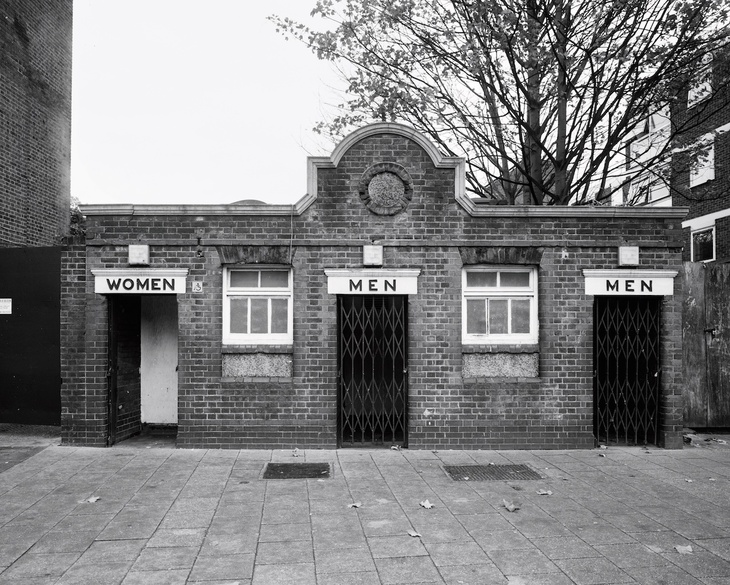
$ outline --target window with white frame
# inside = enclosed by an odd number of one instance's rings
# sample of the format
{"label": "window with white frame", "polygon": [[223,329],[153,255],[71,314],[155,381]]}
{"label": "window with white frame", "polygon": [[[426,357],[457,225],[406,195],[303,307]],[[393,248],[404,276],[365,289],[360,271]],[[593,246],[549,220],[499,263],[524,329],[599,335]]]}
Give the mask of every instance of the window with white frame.
{"label": "window with white frame", "polygon": [[715,259],[715,249],[714,227],[705,228],[691,232],[691,256],[693,262],[707,262]]}
{"label": "window with white frame", "polygon": [[279,267],[258,267],[254,269],[229,267],[224,270],[223,337],[223,344],[289,344],[293,342],[292,325],[292,274],[290,269]]}
{"label": "window with white frame", "polygon": [[698,149],[697,160],[691,166],[689,184],[690,188],[696,187],[714,179],[715,177],[715,156],[714,133],[708,133],[700,138],[697,143]]}
{"label": "window with white frame", "polygon": [[533,267],[506,267],[475,266],[464,268],[462,276],[463,301],[462,306],[462,341],[466,344],[530,344],[538,342],[537,298],[537,269]]}

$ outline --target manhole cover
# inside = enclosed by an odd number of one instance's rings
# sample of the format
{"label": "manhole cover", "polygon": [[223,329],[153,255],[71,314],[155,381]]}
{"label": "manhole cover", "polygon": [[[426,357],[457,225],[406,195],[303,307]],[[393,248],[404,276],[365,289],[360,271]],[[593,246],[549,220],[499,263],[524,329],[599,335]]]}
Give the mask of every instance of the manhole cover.
{"label": "manhole cover", "polygon": [[456,481],[522,480],[538,480],[542,478],[539,474],[526,465],[522,464],[494,464],[491,465],[444,466],[444,469],[451,478]]}
{"label": "manhole cover", "polygon": [[327,463],[268,463],[263,474],[263,479],[317,479],[330,477],[330,465]]}

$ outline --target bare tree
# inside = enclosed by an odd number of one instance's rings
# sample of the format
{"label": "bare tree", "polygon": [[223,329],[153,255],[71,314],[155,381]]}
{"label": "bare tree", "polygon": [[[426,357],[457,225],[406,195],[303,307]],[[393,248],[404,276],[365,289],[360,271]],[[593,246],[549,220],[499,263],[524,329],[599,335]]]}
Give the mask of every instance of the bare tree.
{"label": "bare tree", "polygon": [[[587,200],[627,182],[626,145],[648,117],[664,110],[684,91],[692,70],[701,57],[725,45],[728,35],[727,12],[729,0],[319,0],[311,14],[324,20],[319,30],[281,17],[271,17],[281,32],[304,42],[319,58],[336,63],[346,83],[346,97],[338,115],[319,124],[318,131],[337,137],[370,120],[404,121],[429,136],[445,153],[467,158],[467,188],[475,195],[514,202],[563,205]],[[668,158],[672,136],[687,129],[671,127],[667,144],[650,154],[658,161]],[[642,165],[653,165],[653,160],[642,159]]]}

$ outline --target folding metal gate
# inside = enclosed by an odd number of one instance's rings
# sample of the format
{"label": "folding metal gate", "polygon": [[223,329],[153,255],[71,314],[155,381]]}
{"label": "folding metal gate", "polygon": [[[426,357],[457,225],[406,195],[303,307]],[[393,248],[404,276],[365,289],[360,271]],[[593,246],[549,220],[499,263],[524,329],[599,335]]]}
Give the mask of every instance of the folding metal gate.
{"label": "folding metal gate", "polygon": [[594,432],[597,441],[624,444],[656,444],[658,436],[659,410],[659,372],[660,297],[595,297],[594,316]]}
{"label": "folding metal gate", "polygon": [[362,296],[338,296],[339,344],[339,379],[338,442],[339,446],[398,445],[407,446],[407,296]]}

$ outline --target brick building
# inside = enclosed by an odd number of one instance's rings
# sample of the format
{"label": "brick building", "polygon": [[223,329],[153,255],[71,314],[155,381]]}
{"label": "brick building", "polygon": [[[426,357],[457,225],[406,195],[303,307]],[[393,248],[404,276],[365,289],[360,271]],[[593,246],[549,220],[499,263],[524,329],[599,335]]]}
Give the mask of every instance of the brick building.
{"label": "brick building", "polygon": [[71,74],[72,54],[72,0],[4,0],[0,5],[0,170],[0,247],[57,246],[68,230],[70,199]]}
{"label": "brick building", "polygon": [[587,448],[600,441],[681,447],[681,304],[674,278],[681,266],[681,222],[686,210],[670,208],[597,208],[493,206],[464,195],[464,160],[442,156],[430,142],[410,128],[381,122],[353,132],[327,157],[309,158],[308,195],[294,205],[268,205],[252,201],[216,206],[86,205],[87,240],[64,253],[62,432],[64,443],[104,446],[136,434],[144,424],[176,427],[179,447],[323,447],[396,444],[413,448]]}
{"label": "brick building", "polygon": [[684,261],[721,262],[730,262],[730,86],[727,81],[730,77],[730,54],[726,51],[707,60],[698,71],[696,78],[672,112],[673,123],[678,127],[687,129],[679,137],[679,144],[700,144],[704,149],[698,161],[683,161],[681,154],[675,157],[675,172],[672,178],[672,205],[689,207],[689,213],[683,222],[684,234]]}
{"label": "brick building", "polygon": [[60,358],[59,354],[60,270],[61,244],[69,229],[70,183],[72,32],[72,0],[3,0],[0,4],[0,422],[46,424],[60,424]]}

